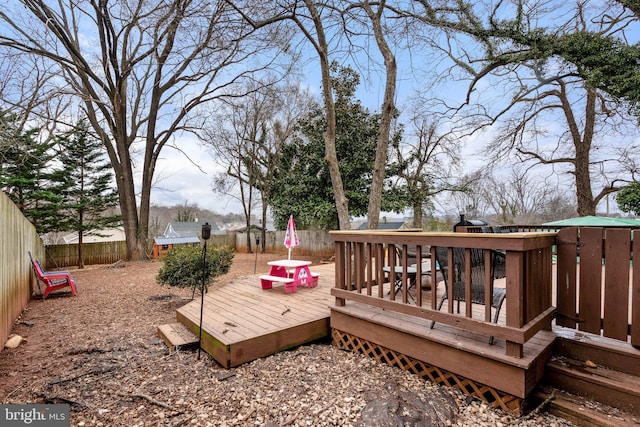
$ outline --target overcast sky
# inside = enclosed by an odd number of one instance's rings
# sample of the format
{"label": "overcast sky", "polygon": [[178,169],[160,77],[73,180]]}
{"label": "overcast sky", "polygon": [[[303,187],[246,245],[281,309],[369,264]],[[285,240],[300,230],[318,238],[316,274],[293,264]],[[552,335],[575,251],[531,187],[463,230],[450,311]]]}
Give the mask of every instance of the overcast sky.
{"label": "overcast sky", "polygon": [[[152,203],[164,205],[191,203],[197,204],[201,208],[208,209],[218,213],[242,213],[242,207],[239,201],[231,197],[222,196],[212,190],[212,180],[216,174],[223,172],[226,168],[217,164],[210,150],[198,143],[193,136],[179,138],[178,144],[191,160],[187,159],[184,154],[169,147],[163,149],[162,158],[158,160],[154,187],[152,191]],[[399,73],[396,101],[398,108],[406,107],[406,100],[417,89],[424,89],[430,84],[428,70],[438,61],[433,56],[427,55],[425,67],[421,67],[415,61],[420,54],[410,57],[399,57],[396,51]],[[491,131],[478,133],[462,141],[460,149],[464,154],[465,170],[471,171],[483,166],[487,161],[480,154],[484,146],[490,139]],[[384,88],[384,75],[373,70],[371,78],[372,84],[363,78],[356,96],[371,112],[379,112]],[[447,85],[436,89],[437,97],[446,98],[451,105],[457,105],[465,99],[467,83],[452,78],[447,79]],[[302,84],[307,84],[312,94],[318,96],[320,92],[320,76],[316,60],[311,59],[304,69]],[[505,95],[502,87],[493,85],[491,81],[487,79],[479,82],[474,93],[489,91],[494,93],[487,102],[499,101]],[[558,122],[550,124],[551,127],[564,125],[564,119],[560,116]],[[569,182],[570,178],[566,174],[557,178]],[[364,76],[369,69],[355,69]],[[637,133],[630,137],[632,142]],[[372,63],[365,61],[365,67]],[[406,122],[402,115],[399,120]],[[416,76],[410,71],[416,71]]]}
{"label": "overcast sky", "polygon": [[213,192],[212,181],[215,175],[224,171],[215,161],[210,151],[193,137],[182,137],[179,142],[181,149],[184,153],[170,147],[164,147],[162,157],[158,160],[155,177],[155,183],[152,190],[152,203],[165,206],[180,205],[187,203],[196,204],[201,208],[207,209],[220,214],[232,213],[242,213],[242,207],[236,199],[229,197],[225,197]]}

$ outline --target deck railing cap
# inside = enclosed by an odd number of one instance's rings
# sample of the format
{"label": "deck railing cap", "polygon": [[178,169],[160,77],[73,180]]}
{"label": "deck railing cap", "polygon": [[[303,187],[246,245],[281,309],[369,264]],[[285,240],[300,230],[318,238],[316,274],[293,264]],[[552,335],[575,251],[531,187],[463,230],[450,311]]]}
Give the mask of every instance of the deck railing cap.
{"label": "deck railing cap", "polygon": [[473,247],[491,249],[501,249],[523,251],[549,246],[553,244],[558,232],[524,232],[502,233],[468,233],[446,232],[405,232],[370,230],[334,230],[329,233],[333,241],[350,241],[364,243],[381,243],[394,244],[423,245],[459,247]]}

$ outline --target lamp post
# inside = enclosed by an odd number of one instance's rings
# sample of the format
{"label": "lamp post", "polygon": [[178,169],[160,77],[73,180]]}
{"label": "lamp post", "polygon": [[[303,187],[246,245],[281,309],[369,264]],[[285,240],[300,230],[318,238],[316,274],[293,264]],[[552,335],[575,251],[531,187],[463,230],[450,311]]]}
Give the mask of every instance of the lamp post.
{"label": "lamp post", "polygon": [[201,300],[200,316],[199,333],[199,342],[198,355],[197,357],[199,361],[200,359],[202,344],[202,329],[203,317],[204,295],[207,274],[206,255],[207,241],[210,237],[211,231],[211,226],[207,223],[203,224],[201,234],[203,241],[204,239],[203,256],[203,268],[202,277]]}

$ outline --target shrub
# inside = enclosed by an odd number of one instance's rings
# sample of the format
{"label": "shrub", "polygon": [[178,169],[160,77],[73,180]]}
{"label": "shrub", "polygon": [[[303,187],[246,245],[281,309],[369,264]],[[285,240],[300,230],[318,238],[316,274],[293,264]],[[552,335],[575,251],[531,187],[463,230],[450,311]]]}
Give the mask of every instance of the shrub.
{"label": "shrub", "polygon": [[176,247],[170,250],[163,259],[164,265],[159,269],[156,279],[159,284],[173,286],[184,288],[201,287],[204,276],[206,286],[213,282],[214,278],[228,272],[233,260],[234,254],[233,250],[227,247],[207,247],[206,262],[206,270],[203,274],[203,247],[199,246],[185,246]]}

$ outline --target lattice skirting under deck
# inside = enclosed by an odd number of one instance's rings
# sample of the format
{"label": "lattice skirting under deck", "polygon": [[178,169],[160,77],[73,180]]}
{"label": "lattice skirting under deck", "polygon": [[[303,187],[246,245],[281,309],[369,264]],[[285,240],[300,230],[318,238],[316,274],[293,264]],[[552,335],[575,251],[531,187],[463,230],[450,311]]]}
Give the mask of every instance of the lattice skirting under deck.
{"label": "lattice skirting under deck", "polygon": [[384,363],[409,371],[429,381],[443,385],[457,387],[465,394],[479,399],[494,407],[519,414],[522,408],[522,399],[499,391],[495,389],[441,369],[382,346],[338,330],[332,328],[332,344],[338,348],[362,354]]}

